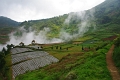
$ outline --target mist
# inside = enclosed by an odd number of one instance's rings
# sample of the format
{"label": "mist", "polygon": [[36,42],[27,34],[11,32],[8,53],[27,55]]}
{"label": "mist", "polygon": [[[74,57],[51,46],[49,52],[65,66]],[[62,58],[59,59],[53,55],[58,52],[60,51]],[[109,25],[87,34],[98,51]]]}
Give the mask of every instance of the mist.
{"label": "mist", "polygon": [[50,30],[49,28],[45,28],[42,30],[38,32],[40,33],[36,33],[36,31],[31,31],[27,32],[24,28],[25,27],[21,27],[20,31],[21,30],[22,31],[22,35],[17,37],[18,36],[14,36],[14,34],[15,32],[10,34],[9,37],[10,35],[10,41],[6,43],[9,43],[7,44],[11,43],[16,45],[20,43],[21,42],[25,43],[26,45],[31,44],[32,40],[35,40],[37,44],[38,43],[43,44],[54,43],[61,42],[61,40],[56,38],[48,39],[46,35],[46,33],[47,35]]}
{"label": "mist", "polygon": [[[73,40],[74,40],[83,36],[85,32],[86,33],[89,29],[89,27],[94,27],[94,30],[96,25],[91,23],[92,20],[94,20],[94,9],[92,9],[88,11],[89,12],[84,11],[72,13],[70,13],[67,19],[66,18],[63,24],[70,26],[68,25],[70,25],[70,21],[73,19],[78,22],[77,26],[73,26],[76,28],[77,28],[78,31],[75,33],[71,34],[67,32],[65,32],[67,31],[63,28],[62,27],[59,33],[58,31],[59,35],[57,38],[49,38],[45,35],[49,34],[50,30],[51,31],[49,27],[45,27],[44,29],[39,31],[40,32],[37,32],[30,27],[29,30],[27,30],[23,27],[25,26],[20,27],[18,30],[19,31],[12,32],[10,35],[9,33],[9,38],[10,40],[8,42],[7,41],[5,45],[0,45],[0,50],[8,44],[20,45],[18,44],[21,42],[22,42],[26,45],[31,44],[32,40],[34,40],[37,42],[35,43],[44,44],[54,43],[67,42]],[[14,35],[18,32],[18,33],[22,33],[19,35]]]}
{"label": "mist", "polygon": [[60,38],[61,38],[66,41],[74,40],[75,39],[79,37],[79,38],[83,36],[85,32],[86,33],[89,29],[91,27],[93,27],[93,30],[97,29],[96,28],[96,24],[95,23],[91,23],[94,19],[94,14],[95,10],[93,9],[92,9],[88,11],[82,11],[78,12],[70,13],[67,19],[66,18],[64,24],[67,24],[69,26],[70,25],[70,21],[73,19],[79,22],[80,23],[76,25],[78,26],[74,26],[78,29],[78,32],[73,34],[71,34],[65,31],[67,30],[63,29],[62,29],[60,33]]}
{"label": "mist", "polygon": [[[31,29],[30,27],[29,32],[23,27],[25,26],[21,27],[17,30],[19,31],[11,32],[13,33],[9,34],[9,39],[11,39],[7,42],[6,43],[5,45],[0,45],[0,50],[2,50],[4,46],[5,48],[7,44],[19,45],[20,42],[22,42],[26,45],[27,45],[31,44],[32,40],[35,40],[36,43],[43,44],[54,43],[58,43],[62,42],[62,40],[58,38],[54,38],[50,39],[45,35],[48,34],[50,30],[49,28],[45,28],[37,33],[36,32],[36,31],[31,30]],[[16,33],[17,32],[23,33],[20,35],[15,35]]]}

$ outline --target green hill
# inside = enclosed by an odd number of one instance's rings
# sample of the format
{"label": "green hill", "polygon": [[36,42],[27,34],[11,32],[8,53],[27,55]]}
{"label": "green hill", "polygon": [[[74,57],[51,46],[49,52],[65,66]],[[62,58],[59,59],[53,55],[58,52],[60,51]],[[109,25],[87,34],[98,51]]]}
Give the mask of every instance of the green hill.
{"label": "green hill", "polygon": [[[51,38],[54,37],[59,37],[61,29],[62,30],[63,30],[68,33],[72,35],[74,34],[78,34],[80,33],[79,30],[80,32],[79,26],[83,25],[84,24],[82,23],[87,21],[87,24],[84,26],[90,31],[94,31],[92,30],[96,27],[98,29],[102,29],[103,27],[104,31],[109,25],[110,30],[109,28],[110,33],[112,31],[113,31],[118,33],[120,29],[119,25],[120,23],[120,7],[119,9],[120,5],[119,6],[120,2],[119,0],[106,0],[106,1],[95,7],[89,10],[85,11],[84,10],[82,14],[83,18],[81,16],[81,12],[74,12],[60,16],[55,17],[47,19],[37,20],[31,20],[27,22],[28,21],[26,21],[22,23],[21,24],[22,27],[24,25],[27,30],[30,26],[31,27],[38,32],[41,30],[43,30],[45,27],[50,28],[51,31],[46,35]],[[69,24],[65,23],[68,18],[69,20]]]}
{"label": "green hill", "polygon": [[5,42],[9,40],[8,34],[15,30],[19,25],[20,23],[15,21],[11,19],[6,17],[0,16],[0,44],[2,44],[7,43]]}
{"label": "green hill", "polygon": [[[42,50],[31,48],[33,52],[36,51],[45,51],[57,58],[59,59],[59,62],[57,63],[46,66],[33,71],[28,71],[24,74],[19,75],[14,79],[19,80],[99,80],[97,79],[104,80],[112,80],[112,78],[110,74],[110,72],[107,67],[106,60],[106,54],[110,48],[114,41],[113,40],[118,36],[116,36],[120,31],[120,22],[119,24],[120,18],[120,8],[119,10],[120,4],[119,6],[120,2],[119,0],[106,0],[106,1],[95,7],[89,10],[88,10],[81,12],[74,12],[60,16],[55,17],[47,19],[37,20],[33,20],[22,22],[20,25],[25,27],[28,32],[30,27],[33,28],[30,30],[35,30],[37,34],[40,30],[44,30],[44,28],[49,28],[50,30],[48,34],[45,34],[50,38],[55,37],[59,37],[62,30],[64,30],[64,32],[68,33],[71,35],[77,34],[78,38],[68,43],[48,44],[39,44],[37,45],[42,46]],[[11,63],[11,55],[9,51],[8,53],[3,55],[5,55],[6,66],[4,63],[5,67],[5,70],[3,67],[3,71],[7,74],[3,75],[9,79],[7,80],[12,80],[12,74],[11,65],[13,66]],[[119,60],[119,57],[116,57],[120,54],[114,55],[115,61],[120,61]],[[118,48],[115,53],[119,53],[119,48]],[[80,34],[84,34],[83,37],[79,36]],[[119,43],[119,37],[116,43],[116,44]],[[21,46],[21,47],[25,48],[27,47],[25,46]],[[119,66],[119,62],[117,64],[117,66]],[[25,70],[22,67],[21,70]],[[24,60],[21,62],[25,62]],[[23,54],[27,52],[22,53]]]}
{"label": "green hill", "polygon": [[9,18],[2,16],[0,16],[0,27],[17,27],[20,23]]}
{"label": "green hill", "polygon": [[120,2],[119,0],[106,0],[106,1],[95,7],[89,10],[84,11],[80,12],[72,12],[68,14],[60,15],[62,16],[57,16],[52,18],[37,20],[33,20],[25,21],[21,23],[19,23],[8,18],[4,17],[0,17],[0,27],[17,26],[20,24],[20,26],[25,26],[25,30],[26,29],[29,31],[30,26],[32,29],[30,30],[34,30],[37,34],[40,30],[44,30],[44,28],[48,28],[51,30],[45,35],[49,38],[53,38],[53,37],[57,38],[65,34],[61,34],[62,30],[63,31],[67,33],[72,36],[77,35],[77,38],[85,33],[88,34],[89,34],[94,31],[98,32],[98,31],[102,30],[100,31],[106,32],[106,30],[110,33],[120,33],[119,31],[120,29],[119,25],[120,23],[120,8],[119,10],[120,4],[119,6]]}
{"label": "green hill", "polygon": [[110,23],[114,24],[112,23],[116,24],[120,24],[120,14],[119,16],[120,12],[120,7],[119,9],[120,5],[119,6],[120,2],[119,0],[106,0],[106,1],[99,5],[95,7],[96,12],[95,13],[95,17],[97,18],[97,22],[100,24],[105,24]]}

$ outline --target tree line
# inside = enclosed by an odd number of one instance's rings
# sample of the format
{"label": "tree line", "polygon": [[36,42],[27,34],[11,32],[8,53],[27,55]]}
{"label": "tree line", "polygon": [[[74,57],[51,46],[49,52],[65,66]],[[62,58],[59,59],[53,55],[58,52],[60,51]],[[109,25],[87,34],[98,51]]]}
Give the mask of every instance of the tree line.
{"label": "tree line", "polygon": [[3,48],[0,52],[0,76],[4,79],[2,80],[6,79],[6,71],[8,68],[8,66],[6,64],[6,59],[5,61],[6,56],[10,53],[11,48],[15,46],[12,44],[11,45],[7,45],[6,48],[4,46]]}

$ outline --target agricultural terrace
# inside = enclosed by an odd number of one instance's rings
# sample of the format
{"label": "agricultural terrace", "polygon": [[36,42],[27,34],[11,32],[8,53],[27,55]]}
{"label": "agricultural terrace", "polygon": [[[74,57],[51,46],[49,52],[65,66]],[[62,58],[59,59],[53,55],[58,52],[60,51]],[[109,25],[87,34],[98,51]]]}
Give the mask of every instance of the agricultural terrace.
{"label": "agricultural terrace", "polygon": [[116,38],[112,36],[114,35],[107,34],[103,36],[99,36],[97,39],[96,35],[92,36],[93,37],[87,36],[85,36],[80,39],[77,39],[77,40],[65,43],[48,44],[44,44],[40,45],[44,48],[42,50],[47,52],[51,55],[52,55],[58,59],[59,59],[59,62],[51,64],[40,69],[35,70],[31,72],[28,72],[24,74],[20,75],[16,77],[16,80],[33,80],[31,79],[38,80],[75,80],[99,80],[97,79],[106,80],[112,80],[112,78],[109,71],[107,67],[106,60],[106,54],[113,43],[112,41]]}
{"label": "agricultural terrace", "polygon": [[12,73],[12,79],[19,80],[32,80],[34,77],[34,80],[47,80],[54,80],[58,79],[62,80],[66,79],[67,80],[70,78],[71,79],[77,79],[75,80],[84,79],[90,79],[90,80],[102,78],[100,79],[105,80],[110,80],[112,79],[106,64],[106,54],[112,44],[112,40],[113,41],[115,37],[112,36],[96,38],[95,35],[93,36],[85,36],[80,39],[75,40],[70,42],[64,43],[45,44],[38,44],[30,45],[22,47],[16,47],[12,49],[11,50],[11,56],[12,62],[8,65],[12,67],[11,68],[8,73]]}
{"label": "agricultural terrace", "polygon": [[33,70],[38,69],[45,66],[55,62],[58,62],[59,60],[51,55],[48,55],[50,54],[44,51],[34,51],[28,48],[13,48],[11,51],[12,56],[11,54],[12,60],[12,68],[13,78],[14,80],[16,76],[20,74],[22,74],[28,71],[32,71]]}

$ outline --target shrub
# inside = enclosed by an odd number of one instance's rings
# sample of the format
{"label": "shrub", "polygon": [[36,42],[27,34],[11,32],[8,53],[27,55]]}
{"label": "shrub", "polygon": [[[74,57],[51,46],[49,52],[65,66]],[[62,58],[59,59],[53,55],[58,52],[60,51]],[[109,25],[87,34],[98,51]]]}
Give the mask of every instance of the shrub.
{"label": "shrub", "polygon": [[115,63],[116,66],[120,68],[120,61],[119,63],[120,59],[120,47],[116,47],[114,50],[113,55],[113,59]]}
{"label": "shrub", "polygon": [[75,72],[73,71],[71,72],[69,72],[65,78],[65,80],[73,80],[77,78],[77,76]]}

